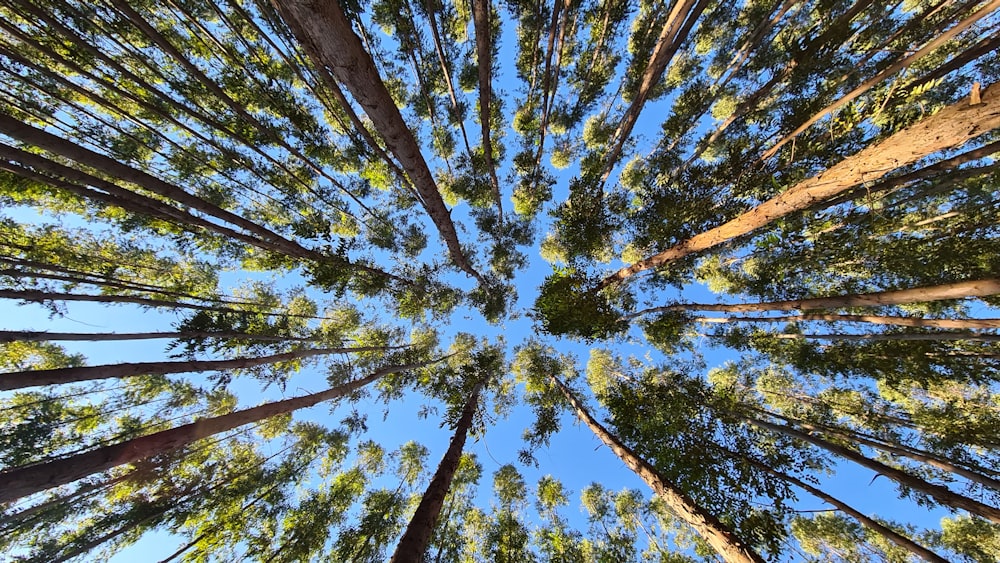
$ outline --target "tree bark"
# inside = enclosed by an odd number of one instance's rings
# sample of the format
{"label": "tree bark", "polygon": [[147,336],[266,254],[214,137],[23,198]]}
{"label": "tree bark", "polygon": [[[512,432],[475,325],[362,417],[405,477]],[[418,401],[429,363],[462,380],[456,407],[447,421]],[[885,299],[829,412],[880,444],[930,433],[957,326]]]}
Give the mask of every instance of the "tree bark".
{"label": "tree bark", "polygon": [[50,488],[56,487],[117,466],[135,462],[151,456],[176,450],[203,438],[278,415],[313,406],[321,402],[345,395],[385,375],[424,366],[427,362],[383,368],[366,377],[317,393],[270,403],[213,418],[208,418],[168,430],[158,432],[69,457],[12,469],[0,473],[0,503],[10,502]]}
{"label": "tree bark", "polygon": [[905,487],[931,496],[943,505],[965,510],[972,514],[978,515],[995,523],[1000,523],[1000,509],[982,503],[957,493],[943,486],[930,483],[920,478],[867,457],[845,447],[835,444],[788,426],[771,423],[742,413],[739,416],[752,425],[807,442],[890,478]]}
{"label": "tree bark", "polygon": [[1000,277],[990,279],[976,280],[922,287],[873,293],[757,303],[729,304],[678,304],[642,310],[622,318],[628,320],[647,314],[660,312],[683,311],[756,312],[848,308],[852,307],[874,307],[988,296],[1000,294]]}
{"label": "tree bark", "polygon": [[384,347],[361,347],[357,348],[326,348],[301,350],[279,354],[259,357],[243,357],[226,360],[128,363],[93,366],[21,371],[0,374],[0,390],[8,390],[45,385],[53,385],[102,379],[131,377],[142,375],[156,375],[202,371],[217,371],[244,368],[329,354],[375,351],[384,350]]}
{"label": "tree bark", "polygon": [[854,430],[816,422],[804,421],[762,410],[766,414],[796,425],[813,433],[832,435],[894,455],[908,458],[965,478],[970,481],[1000,492],[1000,481],[976,471],[971,470],[941,458],[929,452],[907,446],[888,444],[872,437]]}
{"label": "tree bark", "polygon": [[768,317],[703,317],[692,319],[696,322],[705,323],[758,322],[787,322],[810,321],[837,322],[860,322],[883,325],[914,327],[925,327],[973,330],[982,329],[1000,328],[1000,319],[932,319],[915,317],[866,315],[822,314],[817,313]]}
{"label": "tree bark", "polygon": [[605,278],[596,286],[596,290],[621,282],[639,272],[662,266],[681,258],[719,245],[736,237],[748,234],[781,217],[812,207],[862,183],[877,180],[892,171],[943,150],[957,147],[1000,126],[1000,85],[991,85],[981,92],[981,103],[973,105],[964,99],[913,125],[843,160],[826,171],[801,182],[784,192],[734,219],[699,234],[672,247],[629,266]]}
{"label": "tree bark", "polygon": [[432,174],[411,131],[406,125],[399,110],[383,82],[371,57],[364,48],[337,2],[318,2],[314,0],[271,1],[298,41],[307,46],[306,53],[316,53],[319,59],[312,62],[319,67],[329,67],[338,81],[344,84],[369,117],[390,151],[397,159],[420,195],[422,202],[445,243],[453,263],[482,284],[482,275],[472,267],[462,250],[453,221],[436,185]]}
{"label": "tree bark", "polygon": [[947,560],[941,557],[932,551],[890,528],[869,517],[842,501],[809,484],[783,472],[777,470],[760,461],[721,447],[729,455],[741,459],[769,474],[794,485],[808,492],[814,496],[832,505],[891,542],[901,547],[919,558],[936,563],[947,563]]}
{"label": "tree bark", "polygon": [[441,509],[460,461],[468,431],[471,427],[474,415],[477,409],[479,395],[483,386],[481,381],[473,390],[463,410],[448,448],[428,486],[414,514],[401,538],[391,559],[391,563],[422,563],[428,544],[440,514]]}
{"label": "tree bark", "polygon": [[959,341],[982,342],[1000,342],[1000,335],[965,332],[930,332],[926,333],[891,333],[869,334],[772,334],[775,339],[792,339],[797,340],[806,339],[861,342],[870,341]]}
{"label": "tree bark", "polygon": [[69,333],[34,331],[0,331],[0,343],[22,342],[59,341],[115,341],[130,340],[208,338],[223,339],[239,339],[269,342],[316,342],[318,338],[303,337],[259,335],[237,332],[221,332],[199,331],[175,332],[125,333]]}
{"label": "tree bark", "polygon": [[503,219],[501,195],[494,161],[490,129],[491,116],[492,78],[492,49],[490,16],[491,0],[472,0],[473,21],[475,32],[478,67],[480,107],[480,116],[485,163],[490,177],[494,200],[497,207],[499,226],[503,227]]}
{"label": "tree bark", "polygon": [[253,222],[190,194],[178,187],[167,183],[142,171],[120,163],[111,158],[21,122],[5,114],[0,111],[0,131],[23,142],[33,145],[98,170],[102,170],[116,177],[139,186],[152,192],[239,227],[260,237],[267,242],[281,246],[292,256],[321,261],[326,261],[325,257],[284,238]]}
{"label": "tree bark", "polygon": [[686,494],[661,476],[655,468],[622,443],[590,415],[569,389],[555,375],[550,375],[551,380],[555,383],[575,410],[578,417],[633,471],[648,484],[676,515],[693,528],[700,535],[728,562],[748,562],[763,563],[764,559],[713,515],[709,513]]}
{"label": "tree bark", "polygon": [[831,112],[849,103],[863,94],[875,85],[927,55],[954,38],[960,33],[966,30],[979,20],[989,15],[1000,6],[1000,0],[993,0],[947,31],[938,35],[917,51],[899,60],[864,82],[850,92],[840,97],[834,102],[818,112],[762,154],[761,160],[766,160],[775,155],[780,148]]}
{"label": "tree bark", "polygon": [[663,73],[700,16],[710,3],[708,0],[678,0],[664,24],[653,51],[644,71],[638,92],[623,116],[613,136],[614,143],[606,158],[604,169],[601,176],[601,184],[606,181],[621,155],[623,149],[654,86],[658,85]]}

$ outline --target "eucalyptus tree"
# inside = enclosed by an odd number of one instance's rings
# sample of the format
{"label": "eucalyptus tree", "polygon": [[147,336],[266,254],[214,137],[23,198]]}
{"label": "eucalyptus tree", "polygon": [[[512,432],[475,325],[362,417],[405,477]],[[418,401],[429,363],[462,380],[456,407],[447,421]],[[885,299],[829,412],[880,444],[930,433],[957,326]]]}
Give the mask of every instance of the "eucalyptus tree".
{"label": "eucalyptus tree", "polygon": [[[0,307],[17,311],[0,330],[2,489],[26,497],[4,501],[3,544],[15,557],[51,560],[110,556],[152,529],[178,539],[164,560],[384,560],[395,545],[398,556],[438,561],[627,560],[687,561],[720,551],[732,558],[961,558],[990,561],[996,536],[998,416],[997,153],[1000,1],[771,0],[764,2],[560,0],[379,0],[371,3],[246,0],[95,1],[0,0]],[[561,439],[564,414],[575,415],[655,490],[647,499],[608,473],[587,486],[541,466],[539,450]],[[860,511],[857,495],[832,493],[823,474],[856,462],[898,483],[900,494],[923,504],[969,512],[940,524],[894,522]],[[398,449],[378,440],[378,409],[388,415],[416,410],[417,428],[443,421],[452,439],[435,473],[413,434]],[[516,300],[537,283],[526,247],[534,242],[552,266],[531,312]],[[513,453],[483,450],[526,411],[531,418]],[[802,517],[811,497],[834,508],[836,516]],[[304,406],[337,396],[346,404],[332,416]],[[562,337],[585,339],[593,350],[587,363],[567,354],[575,344]],[[494,475],[492,500],[476,489],[485,470]],[[587,515],[570,514],[571,488],[578,489]]]}

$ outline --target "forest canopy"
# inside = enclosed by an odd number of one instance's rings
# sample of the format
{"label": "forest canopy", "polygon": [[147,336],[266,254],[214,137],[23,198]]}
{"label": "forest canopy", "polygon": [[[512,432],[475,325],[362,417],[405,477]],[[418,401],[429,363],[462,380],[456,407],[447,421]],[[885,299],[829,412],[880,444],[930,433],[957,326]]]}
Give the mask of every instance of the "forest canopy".
{"label": "forest canopy", "polygon": [[943,561],[996,562],[1000,551],[1000,0],[742,0],[505,0],[93,0],[0,0],[0,446],[0,552],[7,561],[108,560],[446,562]]}

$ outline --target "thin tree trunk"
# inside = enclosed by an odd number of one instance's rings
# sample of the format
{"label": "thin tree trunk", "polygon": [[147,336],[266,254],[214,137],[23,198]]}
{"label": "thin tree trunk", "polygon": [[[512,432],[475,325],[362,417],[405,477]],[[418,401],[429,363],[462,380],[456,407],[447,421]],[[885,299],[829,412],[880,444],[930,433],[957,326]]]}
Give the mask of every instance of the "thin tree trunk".
{"label": "thin tree trunk", "polygon": [[958,34],[972,26],[977,21],[987,16],[1000,7],[1000,0],[994,0],[957,24],[947,31],[936,36],[919,50],[897,61],[837,100],[815,114],[769,149],[763,153],[760,160],[766,160],[775,155],[780,148],[831,112],[847,104],[863,94],[874,86],[955,38]]}
{"label": "thin tree trunk", "polygon": [[1000,328],[1000,319],[932,319],[916,317],[835,314],[800,314],[769,317],[701,317],[693,319],[695,322],[704,323],[752,322],[756,323],[777,322],[820,321],[827,322],[861,322],[874,324],[895,326],[964,329],[970,330]]}
{"label": "thin tree trunk", "polygon": [[653,467],[620,441],[592,417],[566,386],[555,375],[549,375],[575,410],[578,417],[633,471],[648,484],[676,515],[692,527],[700,535],[728,562],[748,562],[763,563],[764,559],[713,515],[709,513],[686,494],[664,478]]}
{"label": "thin tree trunk", "polygon": [[313,61],[316,66],[329,67],[338,81],[345,85],[355,99],[364,109],[422,198],[425,207],[446,245],[453,263],[480,283],[486,285],[482,276],[470,263],[462,250],[454,224],[416,140],[404,120],[380,76],[371,57],[364,48],[337,2],[314,3],[307,0],[284,1],[271,0],[299,43],[310,45],[307,51],[317,54],[320,59]]}
{"label": "thin tree trunk", "polygon": [[655,255],[635,263],[605,278],[596,286],[596,290],[618,283],[639,272],[662,266],[685,256],[717,246],[734,238],[751,233],[779,218],[812,207],[862,183],[877,180],[891,171],[943,150],[957,147],[1000,126],[1000,85],[992,85],[981,92],[981,103],[973,105],[964,99],[913,125],[845,159],[822,173],[800,182],[791,188],[734,219],[699,234]]}
{"label": "thin tree trunk", "polygon": [[477,409],[479,396],[484,382],[480,382],[473,390],[463,410],[448,448],[428,486],[414,514],[401,538],[391,559],[393,563],[422,563],[446,496],[459,464],[468,432],[472,425],[473,417]]}
{"label": "thin tree trunk", "polygon": [[788,426],[775,424],[747,415],[737,415],[752,425],[807,442],[890,478],[905,487],[931,496],[943,505],[964,510],[987,519],[995,523],[1000,523],[1000,509],[982,503],[957,493],[943,486],[930,483],[920,478],[867,457],[845,447],[835,444]]}
{"label": "thin tree trunk", "polygon": [[324,262],[326,258],[278,235],[257,224],[190,194],[178,187],[167,183],[144,172],[120,163],[111,158],[21,122],[0,112],[0,131],[14,138],[86,165],[98,170],[102,170],[123,180],[136,184],[152,192],[237,226],[257,235],[266,241],[277,244],[286,249],[293,256],[312,259]]}
{"label": "thin tree trunk", "polygon": [[970,470],[928,452],[907,446],[898,446],[885,443],[875,438],[853,430],[820,423],[800,420],[767,411],[760,409],[759,412],[775,417],[814,433],[834,435],[844,439],[874,448],[893,455],[905,457],[960,476],[970,481],[1000,492],[1000,481],[976,471]]}
{"label": "thin tree trunk", "polygon": [[662,312],[683,311],[756,312],[848,308],[853,307],[875,307],[989,296],[1000,294],[1000,278],[993,278],[898,290],[873,293],[756,303],[730,304],[677,304],[643,310],[624,316],[622,320],[629,320],[646,314]]}
{"label": "thin tree trunk", "polygon": [[472,9],[477,51],[480,106],[480,116],[485,163],[490,177],[493,194],[498,213],[498,224],[502,229],[503,223],[502,202],[496,168],[493,158],[493,151],[490,130],[491,117],[492,75],[492,50],[490,16],[491,0],[472,0]]}
{"label": "thin tree trunk", "polygon": [[186,339],[190,338],[239,339],[269,342],[317,342],[318,338],[307,337],[275,336],[261,335],[236,332],[221,332],[197,331],[175,332],[123,333],[69,333],[34,331],[0,331],[0,343],[19,342],[66,341],[111,341],[134,340],[163,339]]}
{"label": "thin tree trunk", "polygon": [[370,375],[321,392],[266,404],[216,417],[203,419],[172,429],[158,432],[62,459],[17,468],[0,473],[0,503],[8,502],[68,483],[117,466],[135,462],[156,455],[176,450],[203,438],[278,415],[313,406],[321,402],[345,395],[385,375],[424,366],[428,362],[382,368]]}
{"label": "thin tree trunk", "polygon": [[142,375],[156,375],[202,371],[217,371],[250,367],[323,355],[357,352],[380,351],[385,347],[360,347],[358,348],[326,348],[301,350],[273,355],[257,357],[243,357],[225,360],[127,363],[95,366],[62,368],[0,373],[0,390],[9,390],[35,386],[65,384],[69,383],[102,379],[131,377]]}
{"label": "thin tree trunk", "polygon": [[832,505],[891,542],[924,560],[936,563],[947,563],[947,560],[941,557],[932,551],[862,513],[851,506],[815,487],[792,476],[777,470],[760,461],[724,448],[720,448],[728,454],[738,459],[742,459],[761,470],[771,475],[805,490],[814,496]]}
{"label": "thin tree trunk", "polygon": [[635,97],[623,116],[613,136],[614,143],[605,160],[605,165],[600,180],[602,184],[606,181],[621,155],[623,149],[654,86],[660,83],[663,73],[698,19],[711,2],[707,0],[678,0],[664,24],[653,51],[644,71],[640,85]]}
{"label": "thin tree trunk", "polygon": [[959,341],[982,342],[1000,342],[1000,335],[967,332],[955,333],[931,332],[927,333],[895,333],[873,334],[772,334],[775,339],[788,339],[799,340],[806,339],[859,342],[874,341]]}

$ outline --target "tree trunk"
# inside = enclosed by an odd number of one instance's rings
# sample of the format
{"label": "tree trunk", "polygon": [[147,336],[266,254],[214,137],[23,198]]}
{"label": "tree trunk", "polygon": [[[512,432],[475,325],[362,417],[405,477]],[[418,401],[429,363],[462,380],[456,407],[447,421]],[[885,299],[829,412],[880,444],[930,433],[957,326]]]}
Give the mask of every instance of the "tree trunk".
{"label": "tree trunk", "polygon": [[983,90],[980,103],[973,105],[964,99],[913,125],[843,160],[824,172],[802,182],[723,225],[710,229],[657,254],[624,268],[602,280],[595,289],[600,289],[620,282],[639,272],[664,265],[678,259],[719,245],[736,237],[748,234],[779,218],[816,205],[860,184],[878,179],[892,171],[943,150],[957,147],[1000,126],[1000,86],[992,85]]}
{"label": "tree trunk", "polygon": [[867,457],[845,447],[835,444],[788,426],[780,425],[758,419],[748,415],[738,415],[752,425],[804,441],[819,447],[892,479],[901,485],[932,497],[945,506],[962,509],[996,523],[1000,523],[1000,509],[992,507],[952,491],[946,487],[930,483],[920,478]]}
{"label": "tree trunk", "polygon": [[1000,0],[993,0],[947,31],[938,35],[917,51],[900,59],[874,76],[865,81],[850,92],[840,97],[834,102],[818,112],[762,154],[761,160],[770,159],[785,144],[817,122],[831,112],[847,104],[860,96],[879,83],[922,58],[953,39],[960,33],[966,30],[979,20],[989,15],[1000,6]]}
{"label": "tree trunk", "polygon": [[922,287],[873,293],[757,303],[729,304],[679,304],[647,309],[625,316],[623,320],[629,320],[645,314],[661,312],[682,311],[756,312],[825,309],[834,309],[852,307],[874,307],[988,296],[1000,294],[1000,277],[990,279],[976,280]]}
{"label": "tree trunk", "polygon": [[0,343],[19,342],[64,341],[116,341],[129,340],[206,338],[223,339],[238,339],[268,342],[315,342],[320,339],[307,337],[275,336],[260,335],[236,332],[214,332],[198,331],[176,332],[126,333],[68,333],[33,331],[0,331]]}
{"label": "tree trunk", "polygon": [[907,446],[887,444],[875,438],[853,430],[810,421],[803,421],[768,411],[760,410],[765,414],[775,417],[798,426],[815,434],[825,434],[832,435],[894,455],[908,458],[965,478],[970,481],[1000,492],[1000,481],[978,472],[963,467],[925,451]]}
{"label": "tree trunk", "polygon": [[1000,342],[1000,335],[968,332],[937,332],[915,333],[888,333],[866,334],[772,334],[775,339],[793,339],[798,340],[805,339],[860,342],[875,341],[959,341],[982,342]]}
{"label": "tree trunk", "polygon": [[661,476],[653,467],[620,441],[591,416],[568,388],[555,375],[549,375],[575,410],[578,417],[633,471],[646,482],[676,515],[692,527],[700,535],[728,562],[750,562],[763,563],[764,559],[713,515],[709,513],[686,494]]}
{"label": "tree trunk", "polygon": [[371,57],[364,48],[337,2],[314,3],[308,0],[282,1],[272,0],[273,4],[299,42],[308,46],[306,53],[315,53],[320,58],[312,62],[319,67],[329,67],[338,81],[345,85],[370,118],[374,126],[413,183],[427,211],[445,243],[454,264],[481,283],[484,278],[468,261],[461,247],[453,221],[413,134],[406,125],[395,102],[385,86]]}
{"label": "tree trunk", "polygon": [[499,227],[503,228],[503,219],[501,195],[493,155],[490,127],[491,118],[492,76],[492,49],[490,17],[491,0],[472,0],[472,8],[475,33],[478,67],[480,107],[480,117],[482,133],[482,141],[486,166],[490,177],[494,200],[497,207]]}
{"label": "tree trunk", "polygon": [[140,170],[124,165],[111,158],[21,122],[0,112],[0,131],[21,141],[41,148],[98,170],[102,170],[116,177],[144,188],[152,192],[237,226],[257,235],[268,242],[280,245],[287,250],[289,255],[322,261],[326,258],[278,235],[259,225],[192,195],[180,188],[152,176]]}
{"label": "tree trunk", "polygon": [[917,557],[934,563],[947,563],[947,560],[941,557],[932,551],[873,519],[834,497],[815,487],[792,476],[777,470],[757,460],[721,447],[728,454],[738,459],[742,459],[765,472],[805,490],[814,496],[832,505],[891,542],[901,547]]}
{"label": "tree trunk", "polygon": [[865,315],[828,314],[800,314],[770,317],[703,317],[692,319],[696,322],[705,323],[758,322],[788,322],[811,321],[838,322],[860,322],[883,325],[914,327],[925,327],[959,329],[989,329],[1000,328],[1000,319],[932,319],[916,317]]}
{"label": "tree trunk", "polygon": [[144,436],[69,457],[12,469],[0,473],[0,503],[8,502],[75,481],[95,473],[182,448],[198,440],[248,424],[315,405],[321,402],[345,395],[385,375],[424,366],[427,362],[380,369],[366,377],[317,393],[270,403],[212,418],[201,419],[189,424]]}
{"label": "tree trunk", "polygon": [[441,461],[404,533],[401,538],[391,559],[392,563],[418,563],[422,562],[441,510],[455,473],[458,468],[468,431],[471,427],[474,415],[477,409],[479,395],[483,386],[481,381],[473,390],[464,408],[447,451]]}
{"label": "tree trunk", "polygon": [[222,360],[129,363],[10,372],[0,374],[0,390],[9,390],[35,386],[65,384],[74,382],[145,375],[157,375],[205,371],[217,371],[250,367],[322,355],[386,350],[384,347],[361,347],[357,348],[331,348],[309,349],[258,357],[244,357]]}
{"label": "tree trunk", "polygon": [[700,16],[710,3],[708,0],[678,0],[674,6],[664,24],[653,51],[644,71],[640,85],[635,97],[623,116],[613,136],[614,144],[606,157],[604,169],[601,176],[601,184],[606,181],[621,155],[624,145],[628,140],[653,87],[660,83],[663,73]]}

